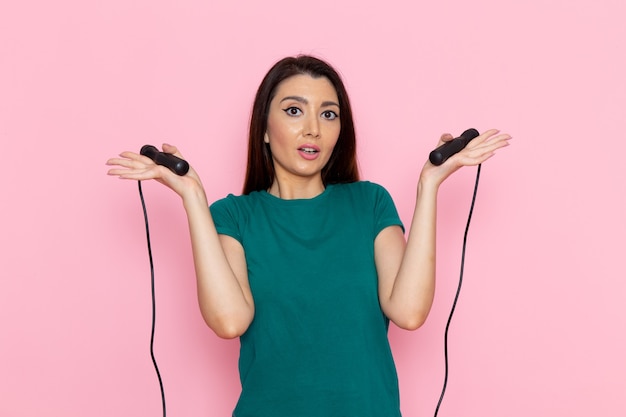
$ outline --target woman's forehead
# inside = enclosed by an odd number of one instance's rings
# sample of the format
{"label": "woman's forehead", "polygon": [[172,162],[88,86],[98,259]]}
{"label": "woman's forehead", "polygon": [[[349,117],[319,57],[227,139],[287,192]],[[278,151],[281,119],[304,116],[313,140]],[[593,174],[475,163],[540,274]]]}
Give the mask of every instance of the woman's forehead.
{"label": "woman's forehead", "polygon": [[287,96],[295,96],[304,98],[309,100],[320,99],[323,101],[332,100],[337,101],[338,97],[337,93],[333,85],[328,78],[323,76],[317,77],[313,77],[307,74],[299,74],[290,77],[282,81],[277,87],[275,97],[280,100]]}

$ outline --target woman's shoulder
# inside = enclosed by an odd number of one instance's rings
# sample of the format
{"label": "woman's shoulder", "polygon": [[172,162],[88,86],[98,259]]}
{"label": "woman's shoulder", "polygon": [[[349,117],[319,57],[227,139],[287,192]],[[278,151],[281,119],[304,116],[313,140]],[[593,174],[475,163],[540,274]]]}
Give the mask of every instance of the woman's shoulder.
{"label": "woman's shoulder", "polygon": [[365,195],[389,195],[388,191],[381,185],[377,183],[369,181],[364,180],[348,183],[334,184],[336,185],[332,186],[344,192]]}
{"label": "woman's shoulder", "polygon": [[251,210],[258,202],[262,197],[260,192],[255,191],[249,194],[236,195],[234,194],[228,194],[227,196],[217,200],[210,205],[211,212],[220,212],[224,211],[233,212],[243,212]]}
{"label": "woman's shoulder", "polygon": [[262,192],[258,191],[254,191],[248,194],[242,194],[238,195],[231,193],[213,202],[211,205],[239,204],[245,204],[250,202],[257,201],[261,196]]}

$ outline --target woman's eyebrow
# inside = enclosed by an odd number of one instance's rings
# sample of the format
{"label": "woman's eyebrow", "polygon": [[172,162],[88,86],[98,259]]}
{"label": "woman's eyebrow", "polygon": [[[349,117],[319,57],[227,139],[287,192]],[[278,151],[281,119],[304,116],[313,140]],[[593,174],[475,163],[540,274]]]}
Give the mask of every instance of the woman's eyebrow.
{"label": "woman's eyebrow", "polygon": [[[287,96],[280,100],[281,103],[288,100],[293,100],[301,103],[306,105],[310,102],[305,98],[300,96]],[[326,101],[322,102],[321,107],[325,107],[332,106],[341,107],[336,102],[332,101]]]}

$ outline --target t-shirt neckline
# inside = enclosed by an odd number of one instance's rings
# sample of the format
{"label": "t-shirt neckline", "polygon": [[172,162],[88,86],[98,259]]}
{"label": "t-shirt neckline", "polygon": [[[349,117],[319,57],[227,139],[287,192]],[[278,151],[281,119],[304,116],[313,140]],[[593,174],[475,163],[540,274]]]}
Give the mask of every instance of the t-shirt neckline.
{"label": "t-shirt neckline", "polygon": [[327,197],[333,188],[334,188],[335,184],[327,184],[324,190],[319,194],[315,196],[310,198],[290,199],[283,199],[279,197],[273,195],[265,190],[259,191],[260,197],[269,202],[274,204],[281,205],[302,205],[312,203],[323,200]]}

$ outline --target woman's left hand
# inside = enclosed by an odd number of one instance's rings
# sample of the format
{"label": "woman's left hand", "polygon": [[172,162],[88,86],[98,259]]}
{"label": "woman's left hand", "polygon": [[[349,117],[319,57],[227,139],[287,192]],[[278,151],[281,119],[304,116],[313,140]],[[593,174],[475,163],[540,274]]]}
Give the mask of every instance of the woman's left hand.
{"label": "woman's left hand", "polygon": [[[439,185],[453,173],[463,166],[473,166],[481,164],[493,156],[498,149],[508,146],[509,142],[512,138],[509,134],[501,133],[496,129],[490,129],[481,134],[469,142],[465,148],[459,152],[453,155],[440,166],[435,166],[429,161],[426,162],[422,170],[420,179],[432,181]],[[442,135],[437,147],[453,139],[452,135],[447,133]]]}

